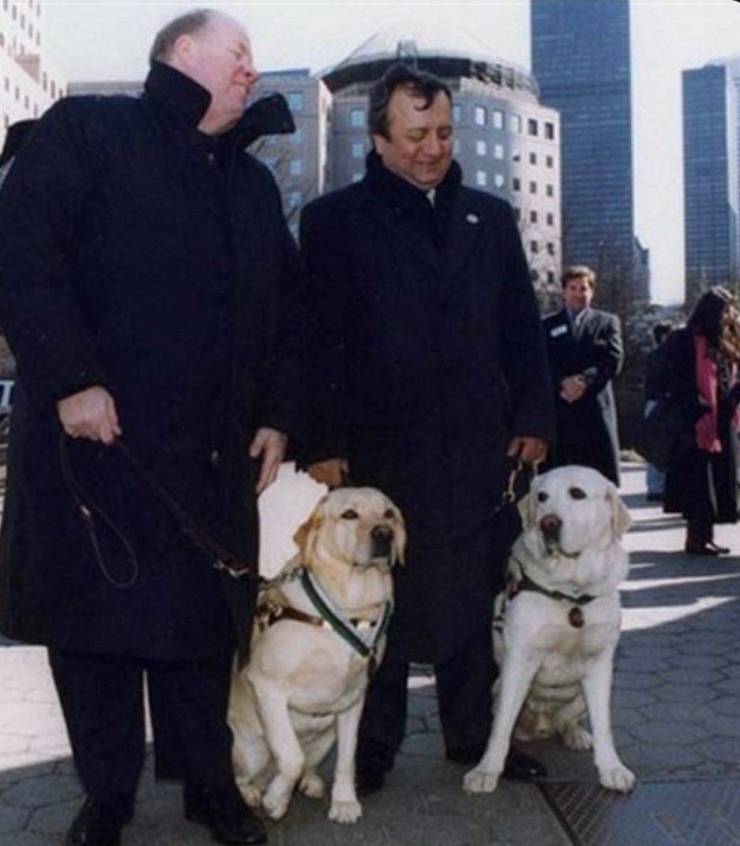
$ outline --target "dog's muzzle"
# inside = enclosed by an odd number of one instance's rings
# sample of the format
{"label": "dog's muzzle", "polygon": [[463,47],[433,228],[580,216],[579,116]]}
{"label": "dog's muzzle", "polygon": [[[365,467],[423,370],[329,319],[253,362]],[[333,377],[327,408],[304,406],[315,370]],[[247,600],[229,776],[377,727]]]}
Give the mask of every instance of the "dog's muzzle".
{"label": "dog's muzzle", "polygon": [[390,526],[382,524],[374,526],[370,533],[371,543],[371,555],[373,559],[378,558],[389,558],[391,554],[393,539],[394,541],[394,531]]}
{"label": "dog's muzzle", "polygon": [[553,514],[548,514],[541,518],[539,526],[545,545],[548,549],[559,544],[562,522],[559,517]]}

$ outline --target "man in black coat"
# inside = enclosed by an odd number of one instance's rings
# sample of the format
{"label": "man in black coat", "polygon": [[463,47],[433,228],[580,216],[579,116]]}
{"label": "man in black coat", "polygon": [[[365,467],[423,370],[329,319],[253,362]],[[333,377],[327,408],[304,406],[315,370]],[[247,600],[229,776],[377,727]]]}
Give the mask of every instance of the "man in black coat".
{"label": "man in black coat", "polygon": [[42,117],[16,157],[0,201],[0,320],[17,359],[18,383],[12,416],[7,498],[0,542],[0,625],[7,636],[47,645],[80,779],[88,797],[65,842],[105,846],[119,843],[122,826],[131,818],[144,752],[142,670],[146,670],[155,741],[157,776],[184,780],[186,817],[207,825],[220,843],[264,843],[264,828],[243,803],[234,782],[226,711],[231,661],[237,639],[245,648],[257,586],[251,577],[232,578],[214,568],[215,556],[194,544],[170,509],[174,501],[212,542],[257,570],[257,496],[275,477],[287,440],[302,420],[299,324],[294,318],[300,282],[296,252],[282,216],[279,194],[270,173],[243,150],[254,128],[244,105],[255,77],[248,37],[236,20],[202,10],[176,19],[156,36],[143,98],[67,97]]}
{"label": "man in black coat", "polygon": [[[316,288],[313,303],[322,325],[316,368],[320,381],[315,391],[319,429],[314,435],[311,476],[333,487],[347,474],[353,483],[375,485],[394,499],[406,515],[409,541],[407,565],[394,573],[396,605],[384,660],[371,681],[360,729],[357,760],[358,789],[366,792],[380,788],[404,737],[409,661],[434,663],[441,721],[448,758],[474,764],[483,752],[491,725],[491,686],[494,676],[491,636],[492,601],[515,528],[510,511],[498,512],[514,458],[530,464],[543,459],[552,430],[552,401],[535,298],[511,207],[496,197],[461,186],[461,168],[452,160],[451,92],[436,78],[397,64],[372,88],[369,106],[369,129],[374,146],[363,181],[312,202],[302,213],[301,248]],[[537,762],[513,754],[508,774],[527,777],[542,771]]]}
{"label": "man in black coat", "polygon": [[578,464],[594,468],[619,485],[619,447],[615,398],[611,381],[620,372],[623,361],[623,348],[619,320],[617,315],[591,308],[596,275],[588,266],[578,265],[567,268],[562,278],[563,310],[546,317],[543,322],[556,405],[557,423],[557,439],[551,466]]}

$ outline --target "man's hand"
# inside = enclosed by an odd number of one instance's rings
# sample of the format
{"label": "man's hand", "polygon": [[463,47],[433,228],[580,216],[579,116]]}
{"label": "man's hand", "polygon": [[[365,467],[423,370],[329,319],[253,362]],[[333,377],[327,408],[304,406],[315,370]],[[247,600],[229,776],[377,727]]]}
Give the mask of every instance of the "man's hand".
{"label": "man's hand", "polygon": [[510,443],[507,452],[507,456],[517,458],[529,465],[536,465],[545,459],[547,452],[547,442],[541,438],[535,437],[522,436],[513,438]]}
{"label": "man's hand", "polygon": [[275,481],[287,447],[287,435],[274,429],[264,427],[258,429],[249,448],[249,455],[253,458],[257,458],[262,454],[262,461],[260,475],[256,487],[256,494],[260,494]]}
{"label": "man's hand", "polygon": [[560,397],[567,402],[572,403],[581,399],[586,390],[586,382],[583,376],[579,374],[569,376],[562,380],[560,388]]}
{"label": "man's hand", "polygon": [[103,386],[93,386],[57,401],[57,413],[64,432],[70,437],[100,441],[106,445],[111,445],[122,433],[119,423],[114,399]]}
{"label": "man's hand", "polygon": [[341,487],[343,483],[343,476],[348,473],[349,467],[346,459],[333,458],[309,465],[308,470],[310,477],[319,483],[331,488]]}

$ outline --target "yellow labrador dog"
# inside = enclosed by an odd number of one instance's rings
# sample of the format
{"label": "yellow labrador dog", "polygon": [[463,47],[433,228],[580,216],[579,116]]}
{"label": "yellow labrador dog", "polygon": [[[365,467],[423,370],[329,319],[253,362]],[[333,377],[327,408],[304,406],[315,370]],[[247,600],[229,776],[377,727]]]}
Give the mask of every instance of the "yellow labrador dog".
{"label": "yellow labrador dog", "polygon": [[[593,745],[600,782],[606,788],[628,792],[634,785],[635,775],[622,764],[614,747],[610,719],[610,699],[613,659],[620,632],[621,614],[618,586],[628,573],[628,557],[619,540],[630,526],[630,516],[614,485],[594,469],[567,465],[536,478],[529,493],[519,504],[524,530],[513,546],[509,564],[509,589],[497,597],[494,612],[494,648],[501,673],[495,689],[495,712],[493,728],[484,757],[464,778],[464,789],[469,792],[489,792],[496,789],[516,723],[516,737],[527,740],[559,734],[570,748],[586,749]],[[593,736],[579,722],[588,709]]]}
{"label": "yellow labrador dog", "polygon": [[356,736],[370,670],[381,659],[392,602],[391,565],[404,559],[405,529],[400,510],[382,493],[372,488],[341,488],[326,495],[294,537],[300,552],[259,595],[257,616],[248,666],[233,674],[229,718],[234,735],[234,755],[237,780],[247,802],[261,805],[273,820],[284,816],[296,785],[305,795],[318,798],[324,794],[324,784],[316,769],[337,740],[337,757],[328,818],[341,823],[354,823],[362,814],[354,786]]}

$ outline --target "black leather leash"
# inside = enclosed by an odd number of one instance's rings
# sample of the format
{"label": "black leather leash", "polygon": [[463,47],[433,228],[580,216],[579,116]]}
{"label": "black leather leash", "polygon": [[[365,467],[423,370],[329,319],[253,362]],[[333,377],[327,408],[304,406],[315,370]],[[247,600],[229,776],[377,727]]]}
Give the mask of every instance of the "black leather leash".
{"label": "black leather leash", "polygon": [[[135,550],[130,542],[107,514],[86,495],[75,475],[71,463],[66,435],[62,431],[59,442],[60,461],[63,476],[88,531],[97,560],[104,577],[115,587],[122,589],[130,587],[138,581],[139,565]],[[235,579],[246,579],[262,582],[255,567],[227,550],[203,529],[193,517],[181,505],[164,486],[159,483],[119,437],[112,446],[118,450],[135,472],[146,484],[165,507],[189,542],[213,559],[212,567]],[[95,523],[96,514],[116,535],[126,550],[131,564],[131,575],[126,579],[115,579],[111,574],[103,556]]]}

